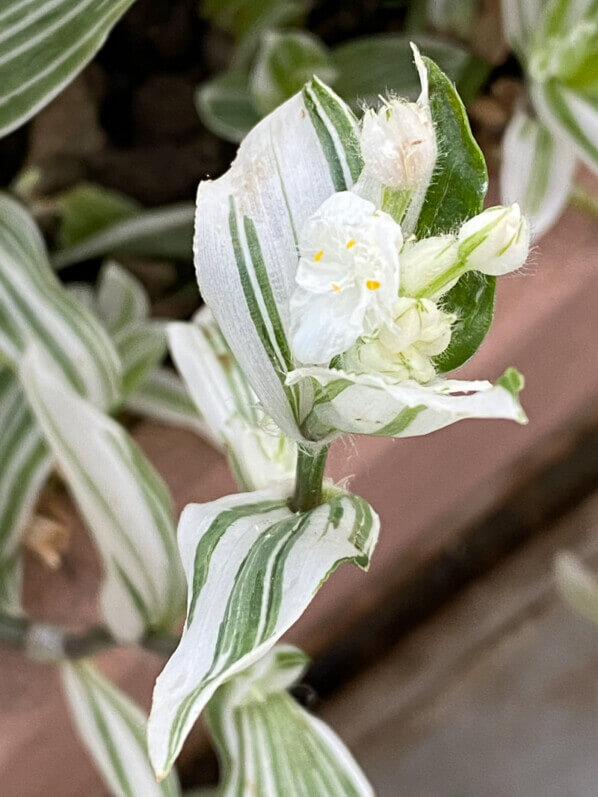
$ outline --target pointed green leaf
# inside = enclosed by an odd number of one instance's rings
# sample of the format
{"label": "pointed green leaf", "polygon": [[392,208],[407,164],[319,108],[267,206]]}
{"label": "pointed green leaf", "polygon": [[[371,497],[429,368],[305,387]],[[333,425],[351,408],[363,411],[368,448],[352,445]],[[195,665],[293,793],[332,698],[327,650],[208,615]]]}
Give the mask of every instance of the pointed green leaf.
{"label": "pointed green leaf", "polygon": [[123,428],[83,399],[56,377],[47,358],[40,349],[31,347],[23,358],[20,371],[21,381],[30,404],[103,558],[106,573],[100,601],[106,621],[114,635],[123,640],[136,640],[147,629],[167,627],[180,612],[183,587],[172,519],[171,497],[165,484]]}
{"label": "pointed green leaf", "polygon": [[132,4],[133,0],[5,0],[0,7],[0,135],[5,135],[25,122],[62,90],[93,57],[103,44],[112,27]]}
{"label": "pointed green leaf", "polygon": [[439,146],[439,150],[433,179],[429,187],[417,222],[416,235],[420,238],[452,232],[469,218],[481,212],[488,185],[487,169],[483,156],[472,134],[465,108],[452,82],[432,60],[423,57],[428,77],[430,110]]}
{"label": "pointed green leaf", "polygon": [[117,354],[106,332],[90,311],[64,290],[49,265],[42,238],[34,222],[20,205],[6,195],[0,197],[0,350],[14,365],[18,363],[29,343],[34,343],[43,348],[53,365],[73,388],[99,406],[109,408],[116,404],[120,396],[120,372]]}
{"label": "pointed green leaf", "polygon": [[162,208],[144,210],[129,218],[118,221],[105,227],[72,245],[51,254],[51,262],[56,270],[79,262],[109,255],[128,255],[142,257],[189,260],[192,252],[193,222],[194,208],[187,202]]}
{"label": "pointed green leaf", "polygon": [[[415,231],[418,238],[452,232],[467,220],[481,211],[488,184],[486,164],[472,133],[464,106],[454,86],[444,73],[429,58],[424,58],[429,82],[429,103],[439,148],[435,171],[418,217]],[[442,371],[452,370],[470,358],[480,346],[492,322],[494,306],[495,277],[478,274],[465,274],[444,298],[444,307],[458,315],[449,347],[439,362]]]}
{"label": "pointed green leaf", "polygon": [[440,301],[442,309],[456,317],[452,327],[451,340],[447,348],[439,355],[433,358],[437,371],[441,373],[446,373],[460,367],[477,351],[489,331],[493,318],[496,280],[476,271],[471,271],[462,276],[454,287],[443,296]]}
{"label": "pointed green leaf", "polygon": [[62,195],[60,203],[60,224],[58,235],[61,248],[66,248],[77,244],[101,230],[114,224],[137,215],[141,209],[139,204],[123,194],[89,183],[83,183],[71,189]]}
{"label": "pointed green leaf", "polygon": [[300,678],[308,663],[307,657],[296,648],[286,645],[278,645],[255,664],[220,687],[208,705],[206,713],[209,728],[218,748],[222,776],[221,793],[227,797],[250,797],[256,793],[263,797],[303,797],[308,794],[323,797],[373,797],[374,791],[348,750],[336,734],[324,723],[304,710],[286,691]]}
{"label": "pointed green leaf", "polygon": [[73,720],[80,737],[114,797],[179,797],[181,792],[177,776],[173,770],[159,785],[156,781],[149,760],[147,750],[146,727],[147,721],[142,709],[100,673],[91,662],[83,660],[76,662],[65,662],[61,667],[62,682]]}
{"label": "pointed green leaf", "polygon": [[314,75],[328,83],[332,83],[336,76],[336,70],[324,45],[317,37],[304,31],[270,31],[263,34],[250,80],[250,87],[252,98],[257,109],[262,113],[268,113],[294,94]]}
{"label": "pointed green leaf", "polygon": [[178,539],[189,588],[187,620],[180,644],[157,680],[148,730],[150,756],[158,775],[168,772],[193,724],[218,686],[265,654],[306,609],[318,588],[342,562],[351,561],[366,569],[378,535],[379,519],[369,505],[359,497],[333,490],[322,505],[306,513],[294,514],[287,506],[289,491],[275,487],[266,490],[230,496],[202,505],[190,505],[184,511],[179,525]]}
{"label": "pointed green leaf", "polygon": [[195,97],[195,101],[198,114],[204,125],[214,134],[228,141],[240,142],[247,133],[260,120],[260,115],[255,108],[250,94],[247,75],[239,72],[230,72],[218,75],[214,78],[201,84],[197,90]]}

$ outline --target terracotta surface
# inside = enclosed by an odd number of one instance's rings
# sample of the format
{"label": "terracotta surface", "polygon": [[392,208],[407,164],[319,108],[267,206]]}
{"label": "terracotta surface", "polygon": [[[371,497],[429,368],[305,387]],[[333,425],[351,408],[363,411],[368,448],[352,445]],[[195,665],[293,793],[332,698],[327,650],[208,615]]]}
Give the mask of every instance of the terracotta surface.
{"label": "terracotta surface", "polygon": [[593,624],[573,612],[556,593],[553,571],[555,553],[560,550],[572,551],[593,573],[598,569],[598,497],[596,493],[509,558],[485,578],[476,581],[426,623],[402,640],[388,656],[376,662],[322,707],[325,720],[341,731],[345,742],[353,749],[375,788],[377,797],[471,797],[595,797],[598,772],[596,741],[598,737],[598,631]]}
{"label": "terracotta surface", "polygon": [[[443,540],[458,533],[469,520],[489,510],[533,465],[534,458],[560,434],[575,424],[576,418],[598,394],[598,337],[592,332],[598,299],[595,256],[598,251],[598,223],[571,209],[558,228],[541,241],[524,273],[501,279],[498,292],[496,321],[489,338],[472,363],[461,371],[463,376],[494,379],[509,365],[516,365],[528,379],[523,401],[531,422],[526,428],[503,422],[464,422],[424,438],[406,440],[348,439],[335,444],[328,473],[335,479],[352,474],[351,489],[371,501],[382,517],[382,532],[369,576],[345,565],[325,586],[289,636],[313,653],[330,643],[351,621],[376,605],[390,585],[442,546]],[[105,793],[73,734],[61,700],[55,672],[0,649],[0,769],[3,795],[10,797],[97,795]],[[234,489],[224,461],[191,433],[144,423],[135,435],[173,489],[178,511],[189,501],[209,500]],[[94,619],[99,573],[92,549],[79,527],[62,571],[50,573],[36,562],[28,561],[26,597],[32,615],[49,620],[84,625]],[[102,656],[101,666],[147,707],[159,661],[148,654],[121,651]]]}

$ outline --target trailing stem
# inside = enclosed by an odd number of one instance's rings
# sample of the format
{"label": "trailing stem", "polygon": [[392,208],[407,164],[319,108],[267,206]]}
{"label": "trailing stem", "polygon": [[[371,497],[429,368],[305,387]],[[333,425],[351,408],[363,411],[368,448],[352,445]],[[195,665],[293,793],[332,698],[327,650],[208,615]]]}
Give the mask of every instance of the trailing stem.
{"label": "trailing stem", "polygon": [[[103,626],[96,626],[79,633],[65,631],[59,627],[36,622],[21,616],[17,617],[0,611],[0,645],[16,648],[22,651],[31,658],[51,663],[63,659],[75,659],[88,657],[103,650],[123,645]],[[179,641],[178,637],[165,633],[149,632],[137,643],[142,647],[159,655],[168,657],[173,653]]]}
{"label": "trailing stem", "polygon": [[291,509],[296,512],[307,511],[316,507],[321,503],[323,478],[329,446],[324,446],[318,449],[310,449],[299,446],[296,471],[295,490],[290,505]]}

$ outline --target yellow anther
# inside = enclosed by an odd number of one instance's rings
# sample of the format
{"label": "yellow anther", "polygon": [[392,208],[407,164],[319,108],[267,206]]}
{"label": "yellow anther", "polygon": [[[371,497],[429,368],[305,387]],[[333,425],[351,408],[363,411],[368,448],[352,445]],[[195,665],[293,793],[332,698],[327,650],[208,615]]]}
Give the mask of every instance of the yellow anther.
{"label": "yellow anther", "polygon": [[350,239],[346,245],[346,248],[349,249],[353,247],[356,243],[357,242],[353,239]]}
{"label": "yellow anther", "polygon": [[372,291],[377,290],[380,288],[380,282],[376,280],[367,280],[366,283],[366,287],[370,290]]}
{"label": "yellow anther", "polygon": [[341,290],[340,286],[339,285],[335,283],[331,283],[331,285],[334,291],[337,292]]}
{"label": "yellow anther", "polygon": [[319,250],[314,257],[314,261],[319,262],[323,256],[324,254],[324,250]]}

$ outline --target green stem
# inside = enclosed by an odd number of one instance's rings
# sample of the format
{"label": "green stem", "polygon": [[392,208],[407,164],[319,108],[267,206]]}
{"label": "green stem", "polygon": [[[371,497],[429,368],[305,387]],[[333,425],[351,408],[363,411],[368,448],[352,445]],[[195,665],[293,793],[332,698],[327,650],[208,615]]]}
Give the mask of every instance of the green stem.
{"label": "green stem", "polygon": [[325,467],[329,446],[324,446],[318,449],[310,449],[299,446],[296,472],[295,491],[290,503],[291,509],[296,512],[307,511],[316,507],[321,503],[322,487]]}
{"label": "green stem", "polygon": [[[39,629],[43,629],[45,635],[50,634],[54,641],[59,642],[60,654],[56,658],[76,659],[88,657],[104,650],[120,646],[122,644],[112,636],[108,629],[103,626],[96,626],[79,633],[66,631],[58,627],[41,624],[21,616],[14,616],[0,611],[0,644],[17,649],[36,657],[36,651],[31,649],[30,639]],[[179,641],[178,637],[157,632],[148,632],[139,642],[140,646],[157,654],[167,657],[173,653]],[[51,652],[48,658],[42,657],[46,661],[52,661]]]}
{"label": "green stem", "polygon": [[569,196],[569,202],[575,207],[598,219],[598,196],[593,192],[578,183],[574,183]]}

